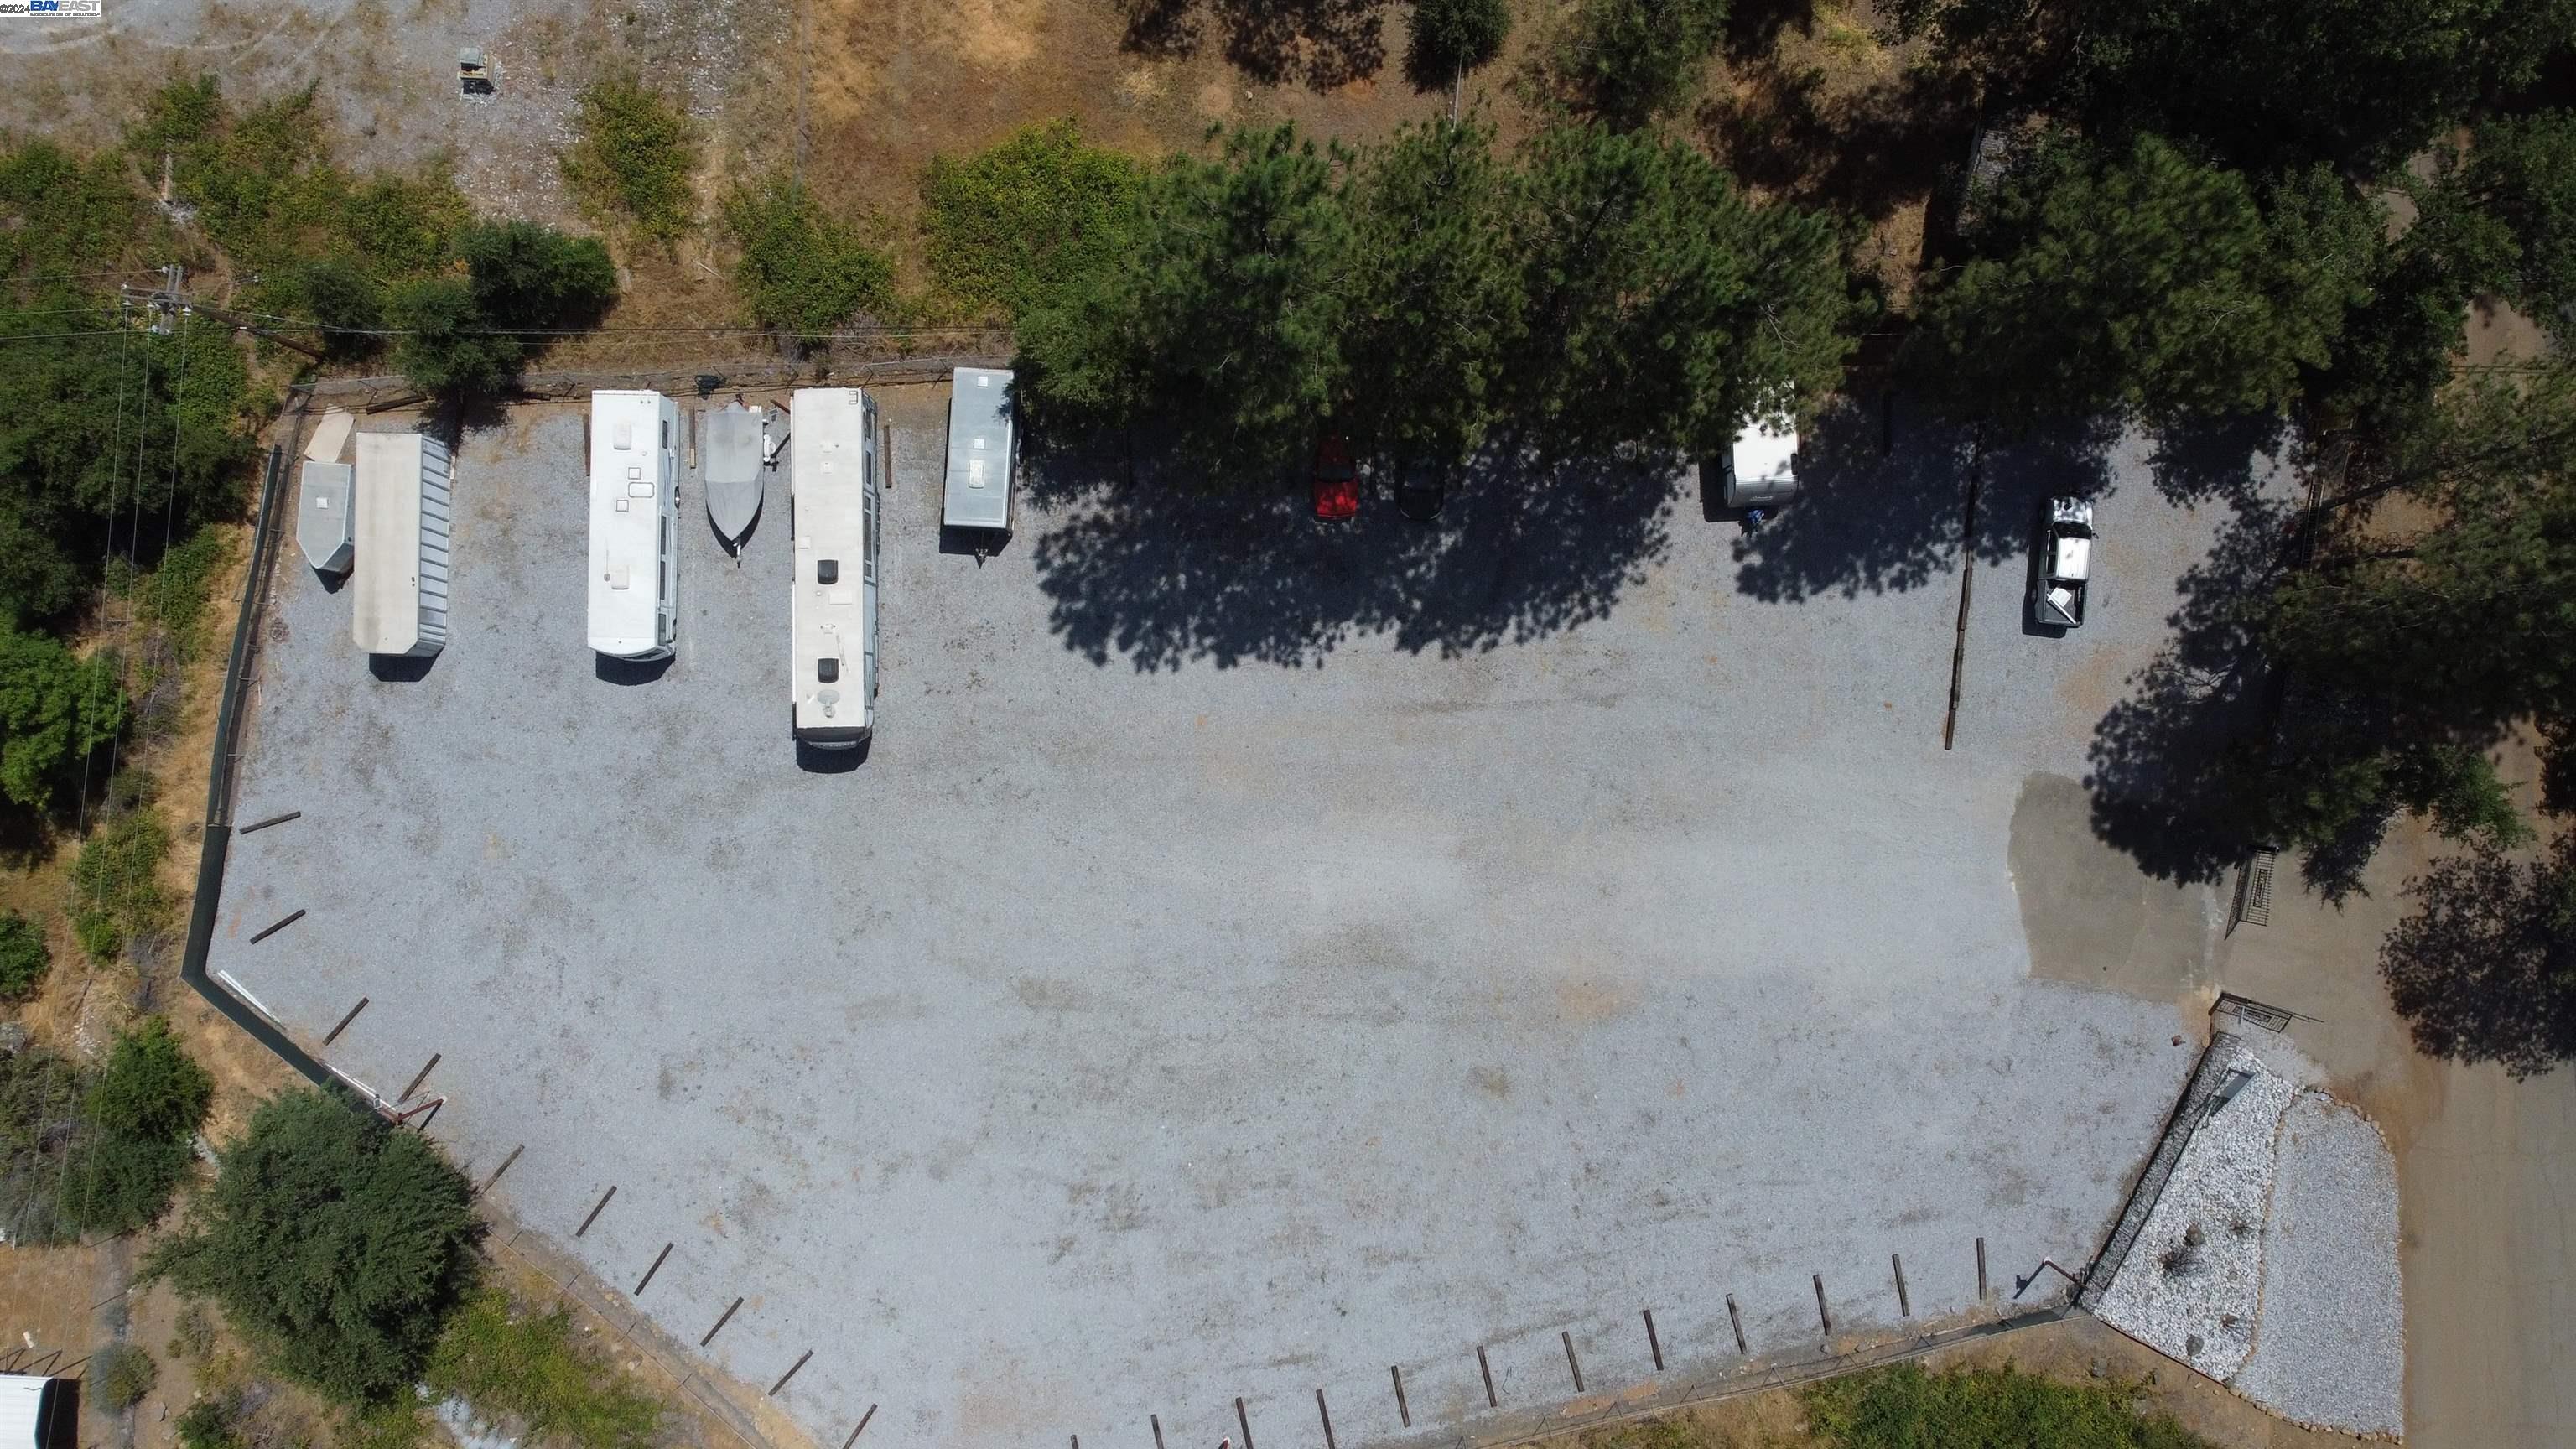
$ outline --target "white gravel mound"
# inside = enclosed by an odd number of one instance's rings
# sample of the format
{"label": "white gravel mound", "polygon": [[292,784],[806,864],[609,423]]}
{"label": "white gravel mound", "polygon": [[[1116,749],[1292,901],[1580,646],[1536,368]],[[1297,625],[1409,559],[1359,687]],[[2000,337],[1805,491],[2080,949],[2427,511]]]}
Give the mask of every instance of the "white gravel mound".
{"label": "white gravel mound", "polygon": [[2398,1257],[2397,1194],[2393,1156],[2375,1127],[2360,1112],[2301,1082],[2297,1061],[2271,1064],[2249,1043],[2237,1046],[2228,1067],[2251,1074],[2240,1090],[2195,1130],[2145,1225],[2094,1309],[2101,1319],[2295,1422],[2356,1433],[2396,1436],[2402,1432],[2403,1319]]}
{"label": "white gravel mound", "polygon": [[2375,1126],[2359,1112],[2314,1092],[2302,1094],[2286,1113],[2278,1141],[2271,1213],[2264,1230],[2262,1304],[2253,1353],[2231,1383],[2250,1399],[2295,1421],[2354,1433],[2397,1435],[2402,1432],[2403,1343],[2394,1157]]}

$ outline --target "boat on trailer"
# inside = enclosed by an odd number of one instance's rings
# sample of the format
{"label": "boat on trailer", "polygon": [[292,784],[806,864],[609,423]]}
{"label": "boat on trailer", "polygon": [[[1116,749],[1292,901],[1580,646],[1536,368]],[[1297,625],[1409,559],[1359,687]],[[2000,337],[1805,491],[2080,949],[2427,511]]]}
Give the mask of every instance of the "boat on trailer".
{"label": "boat on trailer", "polygon": [[706,506],[710,522],[727,545],[738,549],[759,514],[764,499],[764,415],[761,409],[747,407],[738,400],[709,415],[704,465]]}

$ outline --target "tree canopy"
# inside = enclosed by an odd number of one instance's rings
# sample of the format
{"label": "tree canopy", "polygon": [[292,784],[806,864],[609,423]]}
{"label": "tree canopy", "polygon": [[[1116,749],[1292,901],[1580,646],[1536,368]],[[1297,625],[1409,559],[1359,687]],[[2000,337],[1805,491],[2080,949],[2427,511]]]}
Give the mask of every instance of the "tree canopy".
{"label": "tree canopy", "polygon": [[1354,187],[1359,255],[1367,259],[1354,278],[1351,329],[1346,343],[1350,430],[1382,447],[1399,464],[1454,466],[1475,452],[1501,403],[1527,299],[1513,247],[1521,200],[1516,176],[1492,148],[1492,128],[1477,118],[1464,123],[1435,121],[1409,128],[1366,158]]}
{"label": "tree canopy", "polygon": [[353,1404],[380,1402],[407,1391],[428,1362],[448,1311],[472,1281],[471,1248],[479,1232],[466,1181],[428,1142],[312,1090],[297,1090],[259,1107],[245,1138],[226,1149],[215,1183],[192,1200],[183,1229],[155,1248],[145,1266],[188,1296],[210,1298],[282,1367],[334,1399]]}
{"label": "tree canopy", "polygon": [[109,741],[124,719],[126,700],[112,656],[77,657],[59,639],[0,626],[0,798],[20,811],[43,814],[76,785],[80,764]]}
{"label": "tree canopy", "polygon": [[1415,0],[1408,19],[1405,71],[1418,86],[1447,85],[1467,71],[1486,65],[1499,55],[1511,29],[1511,14],[1504,0]]}
{"label": "tree canopy", "polygon": [[2509,239],[2515,255],[2498,269],[2497,288],[2544,326],[2566,335],[2570,308],[2576,308],[2576,114],[2557,109],[2527,116],[2495,118],[2476,128],[2457,182],[2470,204],[2493,219]]}
{"label": "tree canopy", "polygon": [[2467,114],[2477,100],[2530,82],[2553,51],[2576,37],[2576,0],[2149,0],[1900,0],[1902,27],[1935,32],[1945,48],[2016,82],[2023,99],[2085,116],[2100,135],[2117,136],[2143,131],[2200,140],[2234,163],[2258,173],[2322,163],[2359,175],[2391,170]]}
{"label": "tree canopy", "polygon": [[2283,581],[2260,615],[2261,642],[2296,684],[2296,707],[2279,747],[2251,768],[2240,792],[2256,834],[2315,852],[2310,871],[2333,889],[2346,887],[2394,814],[2419,811],[2452,837],[2508,845],[2528,834],[2521,808],[2499,780],[2486,752],[2518,721],[2534,720],[2554,739],[2575,738],[2576,708],[2576,372],[2562,362],[2532,376],[2464,384],[2420,429],[2401,440],[2380,485],[2413,492],[2439,522],[2412,534],[2340,549]]}
{"label": "tree canopy", "polygon": [[1634,128],[1677,110],[1696,93],[1701,72],[1723,39],[1729,0],[1582,0],[1569,22],[1555,62],[1559,75],[1585,112],[1615,127]]}
{"label": "tree canopy", "polygon": [[1345,155],[1324,150],[1286,126],[1229,133],[1216,159],[1176,159],[1146,187],[1133,243],[1035,308],[1022,322],[1022,342],[1040,397],[1095,416],[1126,420],[1150,403],[1185,452],[1219,476],[1269,466],[1298,451],[1336,401],[1343,369],[1344,275],[1352,257],[1353,230],[1341,196]]}
{"label": "tree canopy", "polygon": [[2000,183],[1976,197],[1969,257],[1924,284],[1906,360],[1911,374],[1961,408],[2009,422],[2128,409],[2156,417],[2271,410],[2295,395],[2304,369],[2328,366],[2348,308],[2364,301],[2380,212],[2325,172],[2301,172],[2260,193],[2237,171],[2195,163],[2163,140],[2143,136],[2123,152],[2054,134],[2037,140]]}
{"label": "tree canopy", "polygon": [[395,287],[388,306],[393,322],[403,333],[394,362],[411,381],[429,391],[456,394],[489,393],[502,388],[555,333],[592,326],[617,296],[616,270],[604,246],[594,238],[576,238],[527,221],[474,222],[457,233],[455,268],[426,274]]}
{"label": "tree canopy", "polygon": [[1637,133],[1566,127],[1543,132],[1530,146],[1516,247],[1528,304],[1527,343],[1511,361],[1512,400],[1543,448],[1562,457],[1643,443],[1705,453],[1729,443],[1745,418],[1809,408],[1839,382],[1855,309],[1841,235],[1829,217],[1784,204],[1753,207],[1723,170],[1694,147]]}

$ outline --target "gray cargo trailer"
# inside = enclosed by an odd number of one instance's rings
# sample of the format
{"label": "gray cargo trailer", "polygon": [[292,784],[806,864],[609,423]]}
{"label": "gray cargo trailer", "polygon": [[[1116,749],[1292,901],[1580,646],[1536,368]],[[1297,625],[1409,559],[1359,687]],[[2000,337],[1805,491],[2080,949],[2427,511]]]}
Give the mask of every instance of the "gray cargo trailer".
{"label": "gray cargo trailer", "polygon": [[953,372],[942,526],[1005,534],[1009,533],[1014,454],[1012,371],[961,367]]}

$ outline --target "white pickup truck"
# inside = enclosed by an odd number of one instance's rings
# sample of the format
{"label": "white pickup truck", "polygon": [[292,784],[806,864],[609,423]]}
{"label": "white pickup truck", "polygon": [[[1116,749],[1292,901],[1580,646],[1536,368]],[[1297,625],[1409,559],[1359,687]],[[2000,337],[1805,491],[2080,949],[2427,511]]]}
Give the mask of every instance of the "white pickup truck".
{"label": "white pickup truck", "polygon": [[2083,625],[2096,536],[2091,502],[2080,498],[2061,496],[2048,499],[2041,557],[2032,584],[2031,602],[2034,618],[2042,625],[2071,629]]}

